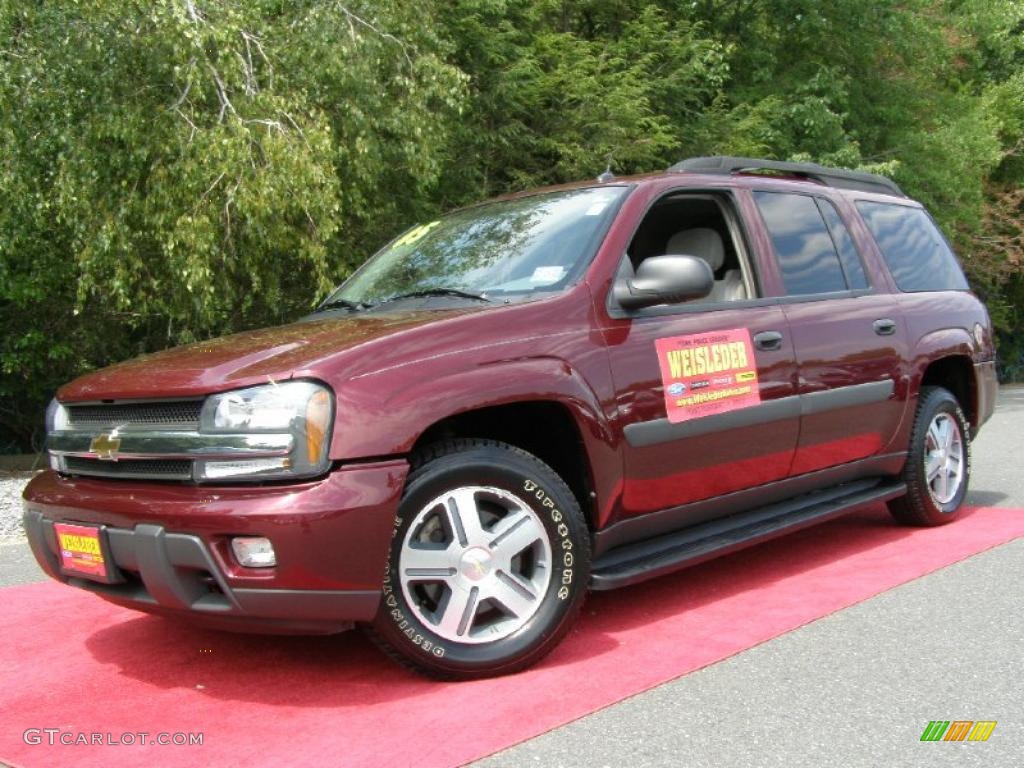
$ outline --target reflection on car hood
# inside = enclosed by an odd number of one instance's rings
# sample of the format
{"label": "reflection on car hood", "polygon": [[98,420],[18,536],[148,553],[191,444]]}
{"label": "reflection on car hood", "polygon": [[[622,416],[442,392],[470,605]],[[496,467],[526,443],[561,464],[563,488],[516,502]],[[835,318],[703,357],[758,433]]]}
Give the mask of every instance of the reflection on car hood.
{"label": "reflection on car hood", "polygon": [[61,401],[82,401],[108,399],[192,397],[239,387],[302,376],[317,376],[317,364],[379,339],[422,326],[479,310],[476,306],[458,310],[332,315],[303,322],[245,332],[146,355],[87,374],[64,386],[57,395]]}

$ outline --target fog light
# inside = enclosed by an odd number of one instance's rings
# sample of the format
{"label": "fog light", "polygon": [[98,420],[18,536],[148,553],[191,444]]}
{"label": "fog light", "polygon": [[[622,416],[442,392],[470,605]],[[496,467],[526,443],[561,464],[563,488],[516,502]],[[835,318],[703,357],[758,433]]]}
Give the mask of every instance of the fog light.
{"label": "fog light", "polygon": [[231,542],[231,547],[236,558],[242,566],[255,568],[260,567],[270,567],[276,565],[276,558],[273,546],[269,539],[262,537],[234,537]]}
{"label": "fog light", "polygon": [[246,476],[256,476],[262,473],[270,473],[289,468],[290,462],[288,456],[278,458],[267,458],[209,461],[198,462],[199,478],[208,480]]}

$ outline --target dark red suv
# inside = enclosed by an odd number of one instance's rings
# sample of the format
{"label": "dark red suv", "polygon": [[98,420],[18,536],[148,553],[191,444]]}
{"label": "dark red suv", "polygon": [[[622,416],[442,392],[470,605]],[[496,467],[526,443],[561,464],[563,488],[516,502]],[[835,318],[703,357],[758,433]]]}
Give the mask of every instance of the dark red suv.
{"label": "dark red suv", "polygon": [[25,529],[38,562],[52,577],[122,605],[230,629],[330,634],[363,623],[393,655],[434,676],[463,678],[517,671],[538,659],[563,638],[587,591],[631,584],[884,500],[900,522],[931,526],[955,519],[968,486],[970,439],[991,414],[996,386],[991,323],[930,215],[886,178],[817,166],[737,158],[698,158],[662,173],[534,191],[477,205],[409,230],[382,249],[310,315],[296,322],[149,355],[83,377],[61,388],[48,413],[50,470],[35,477],[25,492]]}

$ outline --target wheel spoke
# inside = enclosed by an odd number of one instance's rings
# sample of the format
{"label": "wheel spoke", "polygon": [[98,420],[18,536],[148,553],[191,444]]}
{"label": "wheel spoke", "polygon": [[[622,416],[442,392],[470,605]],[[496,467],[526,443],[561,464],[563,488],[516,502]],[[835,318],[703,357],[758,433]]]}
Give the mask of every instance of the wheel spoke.
{"label": "wheel spoke", "polygon": [[943,446],[941,431],[939,422],[936,420],[929,425],[928,432],[928,441],[930,441],[932,450],[940,450]]}
{"label": "wheel spoke", "polygon": [[943,500],[947,498],[948,488],[948,468],[942,467],[937,479],[938,488],[936,489],[936,493],[939,499]]}
{"label": "wheel spoke", "polygon": [[955,493],[958,489],[963,477],[962,472],[962,460],[951,457],[948,461],[948,470],[953,492]]}
{"label": "wheel spoke", "polygon": [[468,488],[459,488],[447,496],[446,505],[455,535],[462,547],[485,545],[487,535],[482,526],[475,491]]}
{"label": "wheel spoke", "polygon": [[478,602],[479,589],[475,587],[469,590],[455,584],[450,590],[446,601],[442,609],[440,619],[437,625],[438,630],[450,637],[455,636],[461,637],[471,629]]}
{"label": "wheel spoke", "polygon": [[941,455],[937,455],[933,453],[928,455],[925,466],[927,481],[931,483],[942,468],[942,462]]}
{"label": "wheel spoke", "polygon": [[538,522],[531,516],[525,512],[511,514],[506,517],[496,531],[497,535],[492,540],[490,545],[495,555],[506,565],[518,554],[542,538],[543,532]]}
{"label": "wheel spoke", "polygon": [[498,571],[494,580],[490,584],[487,596],[499,603],[511,614],[517,618],[526,616],[532,613],[538,598],[531,588],[518,579],[503,571]]}
{"label": "wheel spoke", "polygon": [[453,542],[446,547],[414,546],[410,545],[401,553],[401,567],[405,575],[413,579],[420,578],[434,578],[443,580],[454,575],[457,571],[459,552],[457,545]]}
{"label": "wheel spoke", "polygon": [[954,438],[955,432],[952,421],[947,418],[942,420],[943,443],[943,447],[948,450],[952,444]]}

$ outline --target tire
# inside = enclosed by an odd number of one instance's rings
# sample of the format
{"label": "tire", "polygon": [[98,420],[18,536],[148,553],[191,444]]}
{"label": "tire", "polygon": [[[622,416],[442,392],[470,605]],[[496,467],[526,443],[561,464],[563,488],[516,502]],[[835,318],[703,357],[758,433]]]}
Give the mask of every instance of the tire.
{"label": "tire", "polygon": [[971,455],[969,426],[957,399],[947,389],[932,386],[922,388],[912,430],[907,462],[902,475],[908,489],[907,495],[888,502],[889,510],[898,522],[906,525],[923,526],[935,526],[950,523],[958,517],[969,484]]}
{"label": "tire", "polygon": [[590,546],[588,529],[576,498],[559,476],[538,458],[513,446],[491,440],[461,439],[438,443],[416,455],[397,514],[390,555],[384,577],[382,605],[370,629],[371,637],[393,658],[419,672],[441,679],[470,679],[511,673],[532,665],[553,649],[568,631],[581,608],[589,582]]}

